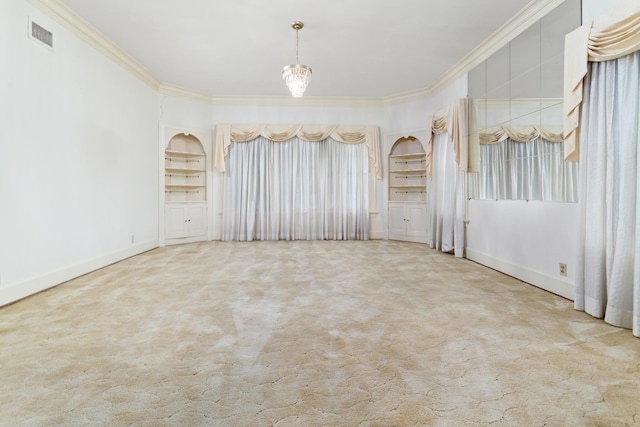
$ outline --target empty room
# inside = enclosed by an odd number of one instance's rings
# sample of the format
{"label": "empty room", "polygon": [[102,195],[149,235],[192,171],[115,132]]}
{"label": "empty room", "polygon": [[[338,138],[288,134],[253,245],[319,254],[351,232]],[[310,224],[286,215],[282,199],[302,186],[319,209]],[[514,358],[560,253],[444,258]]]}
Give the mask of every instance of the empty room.
{"label": "empty room", "polygon": [[640,403],[640,174],[640,2],[634,0],[344,1],[0,0],[0,201],[0,426],[638,426]]}

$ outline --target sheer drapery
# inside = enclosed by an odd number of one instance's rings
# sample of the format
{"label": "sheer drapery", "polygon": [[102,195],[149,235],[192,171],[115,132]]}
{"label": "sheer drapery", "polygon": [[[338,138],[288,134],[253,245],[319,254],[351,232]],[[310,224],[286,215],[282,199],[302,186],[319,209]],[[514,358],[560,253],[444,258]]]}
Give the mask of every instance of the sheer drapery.
{"label": "sheer drapery", "polygon": [[583,99],[583,82],[588,70],[588,63],[607,61],[619,58],[640,50],[640,2],[636,0],[624,0],[608,13],[591,22],[585,24],[566,36],[565,40],[564,79],[564,110],[565,160],[570,161],[577,161],[580,157],[580,135],[581,111]]}
{"label": "sheer drapery", "polygon": [[343,240],[352,239],[367,240],[369,235],[368,171],[367,150],[365,144],[345,144],[329,138],[320,142],[311,142],[296,138],[277,143],[262,136],[254,140],[230,145],[225,176],[223,214],[223,240],[309,240],[322,239]]}
{"label": "sheer drapery", "polygon": [[427,195],[428,199],[427,212],[427,240],[431,248],[447,252],[454,252],[456,257],[464,257],[464,226],[465,204],[464,186],[465,172],[458,167],[454,145],[451,136],[447,133],[434,135],[432,143],[432,174],[427,179]]}
{"label": "sheer drapery", "polygon": [[581,175],[580,182],[580,214],[575,307],[614,325],[632,329],[634,335],[640,337],[640,212],[637,207],[640,202],[639,144],[640,102],[640,51],[611,61],[590,63],[584,87],[584,99],[580,132],[581,147],[580,152]]}
{"label": "sheer drapery", "polygon": [[446,252],[454,252],[456,257],[462,257],[464,253],[464,222],[466,210],[465,183],[465,173],[478,171],[479,160],[479,141],[476,129],[475,110],[470,99],[466,98],[458,101],[429,118],[430,134],[426,150],[427,186],[427,240],[431,247]]}
{"label": "sheer drapery", "polygon": [[507,138],[497,143],[480,145],[481,157],[479,174],[474,174],[470,181],[470,197],[482,199],[501,200],[528,200],[561,201],[573,202],[577,201],[578,183],[578,162],[564,162],[563,145],[558,142],[552,142],[538,137],[528,142],[519,142],[511,138]]}

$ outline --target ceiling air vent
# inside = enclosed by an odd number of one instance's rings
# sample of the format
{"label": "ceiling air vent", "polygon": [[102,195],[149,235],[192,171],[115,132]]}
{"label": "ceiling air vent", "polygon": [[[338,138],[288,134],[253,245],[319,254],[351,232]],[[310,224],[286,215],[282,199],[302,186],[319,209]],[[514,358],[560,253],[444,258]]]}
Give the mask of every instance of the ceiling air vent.
{"label": "ceiling air vent", "polygon": [[47,30],[35,22],[30,20],[30,37],[35,40],[37,40],[43,43],[49,47],[53,49],[53,33]]}

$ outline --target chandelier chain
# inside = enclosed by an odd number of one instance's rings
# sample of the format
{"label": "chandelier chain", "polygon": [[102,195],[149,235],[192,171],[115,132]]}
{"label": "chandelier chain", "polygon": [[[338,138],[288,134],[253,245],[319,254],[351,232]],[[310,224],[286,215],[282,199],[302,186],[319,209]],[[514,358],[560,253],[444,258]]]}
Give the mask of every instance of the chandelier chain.
{"label": "chandelier chain", "polygon": [[299,31],[296,27],[296,64],[299,64],[299,55],[298,57],[299,49]]}

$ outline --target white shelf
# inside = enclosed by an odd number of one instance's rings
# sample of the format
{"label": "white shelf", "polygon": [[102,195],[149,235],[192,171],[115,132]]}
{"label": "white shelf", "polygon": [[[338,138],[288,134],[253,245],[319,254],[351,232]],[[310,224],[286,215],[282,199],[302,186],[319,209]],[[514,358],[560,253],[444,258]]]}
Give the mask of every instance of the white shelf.
{"label": "white shelf", "polygon": [[426,169],[406,169],[402,170],[389,170],[389,173],[392,173],[400,175],[419,175],[426,174]]}
{"label": "white shelf", "polygon": [[417,138],[410,136],[403,136],[393,142],[388,158],[388,200],[401,202],[414,201],[426,202],[426,187],[427,171],[426,167],[427,155],[421,143]]}
{"label": "white shelf", "polygon": [[173,150],[165,150],[165,154],[169,157],[183,158],[200,157],[204,157],[205,155],[204,153],[194,152],[177,151]]}
{"label": "white shelf", "polygon": [[198,185],[178,184],[166,184],[165,187],[167,189],[182,189],[201,188],[205,188],[205,186],[203,185]]}
{"label": "white shelf", "polygon": [[413,190],[411,189],[422,190],[426,189],[426,185],[390,185],[389,188],[396,189]]}
{"label": "white shelf", "polygon": [[192,135],[178,134],[171,139],[165,151],[165,202],[182,202],[189,203],[206,201],[206,156],[201,141]]}
{"label": "white shelf", "polygon": [[389,157],[394,159],[409,160],[418,160],[426,158],[426,154],[425,152],[421,152],[422,153],[397,154],[395,155],[390,155]]}
{"label": "white shelf", "polygon": [[185,173],[198,172],[206,172],[206,170],[204,169],[198,169],[184,168],[180,168],[166,167],[165,172]]}

